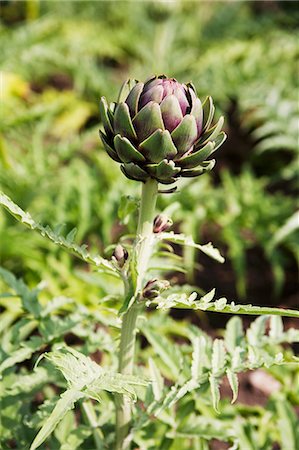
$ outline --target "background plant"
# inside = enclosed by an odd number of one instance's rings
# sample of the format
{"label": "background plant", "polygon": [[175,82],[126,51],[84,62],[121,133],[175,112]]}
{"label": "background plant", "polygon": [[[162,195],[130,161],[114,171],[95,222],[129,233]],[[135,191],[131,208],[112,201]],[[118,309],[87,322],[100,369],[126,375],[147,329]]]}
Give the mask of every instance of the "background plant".
{"label": "background plant", "polygon": [[[78,230],[76,242],[88,242],[91,254],[102,253],[111,242],[116,243],[123,232],[129,234],[135,231],[138,197],[135,185],[116,177],[119,171],[99,147],[97,99],[101,94],[114,99],[119,85],[129,76],[144,78],[150,73],[164,72],[185,80],[192,79],[202,97],[212,93],[219,114],[224,113],[230,139],[218,157],[216,171],[209,177],[181,184],[179,193],[159,200],[157,207],[173,217],[175,230],[191,234],[196,242],[213,241],[226,257],[226,264],[218,265],[190,247],[183,248],[184,266],[192,269],[188,276],[171,271],[172,281],[192,284],[202,294],[216,286],[218,295],[233,298],[244,296],[251,304],[297,306],[297,263],[294,256],[298,238],[295,194],[297,174],[297,106],[293,96],[297,88],[296,65],[296,11],[293,2],[267,2],[203,3],[195,8],[193,2],[178,2],[169,9],[165,4],[134,2],[62,2],[44,2],[9,2],[2,6],[1,36],[3,44],[1,55],[3,79],[1,126],[1,186],[10,197],[43,224],[48,223],[54,228],[59,222],[66,225],[59,231],[65,236],[76,226]],[[94,314],[98,307],[98,302],[109,294],[119,295],[120,285],[114,278],[86,269],[86,265],[34,233],[26,232],[26,238],[14,219],[1,212],[1,262],[4,267],[23,279],[31,289],[42,280],[47,286],[38,294],[43,305],[56,296],[71,298]],[[228,405],[224,399],[220,403],[221,417],[246,418],[244,437],[252,448],[270,448],[277,442],[289,449],[290,443],[281,441],[287,436],[278,436],[277,420],[293,420],[291,410],[298,402],[294,380],[295,367],[287,365],[277,369],[274,376],[280,380],[283,401],[269,400],[268,406]],[[207,324],[222,329],[227,316],[192,312],[192,320],[214,334]],[[49,394],[47,387],[42,399],[34,400],[36,389],[21,395],[18,405],[24,407],[24,397],[33,412]],[[24,317],[23,309],[14,309],[9,297],[11,308],[3,321],[8,327]],[[34,363],[30,359],[5,370],[14,373],[31,371]],[[178,311],[173,313],[186,327],[191,316]],[[218,446],[207,436],[198,440],[197,446]],[[39,427],[36,423],[29,439],[21,438],[23,432],[19,426],[20,445],[30,441]],[[5,445],[13,448],[12,435],[6,431]],[[215,419],[213,410],[205,404],[201,408]],[[161,436],[170,424],[162,424],[156,433]],[[50,448],[59,446],[54,434],[49,442]],[[156,266],[163,267],[163,255],[157,255]],[[167,334],[182,343],[183,337]],[[178,261],[173,258],[171,265],[178,269]],[[107,248],[106,257],[110,258],[113,249]],[[275,285],[276,298],[269,291]],[[68,314],[72,308],[68,305],[63,313]],[[263,283],[257,283],[263,273]],[[241,394],[245,383],[241,380]],[[25,417],[23,409],[18,417]],[[93,353],[90,347],[85,354]],[[22,422],[16,418],[13,424]]]}

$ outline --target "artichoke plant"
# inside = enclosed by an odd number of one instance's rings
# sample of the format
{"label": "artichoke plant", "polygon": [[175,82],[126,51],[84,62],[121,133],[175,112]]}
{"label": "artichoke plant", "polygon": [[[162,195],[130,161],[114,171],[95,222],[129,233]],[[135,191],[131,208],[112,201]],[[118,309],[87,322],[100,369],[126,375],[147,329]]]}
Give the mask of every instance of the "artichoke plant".
{"label": "artichoke plant", "polygon": [[215,110],[211,96],[207,98],[202,104],[192,83],[181,84],[173,78],[167,78],[162,75],[150,78],[145,83],[134,80],[126,82],[122,90],[117,103],[108,104],[104,96],[100,101],[100,113],[105,132],[100,131],[101,139],[106,150],[110,157],[121,164],[121,169],[128,178],[144,182],[151,177],[164,185],[173,183],[180,177],[195,177],[213,169],[216,160],[206,160],[224,141],[227,135],[221,130],[224,120],[222,116],[215,125],[211,126]]}

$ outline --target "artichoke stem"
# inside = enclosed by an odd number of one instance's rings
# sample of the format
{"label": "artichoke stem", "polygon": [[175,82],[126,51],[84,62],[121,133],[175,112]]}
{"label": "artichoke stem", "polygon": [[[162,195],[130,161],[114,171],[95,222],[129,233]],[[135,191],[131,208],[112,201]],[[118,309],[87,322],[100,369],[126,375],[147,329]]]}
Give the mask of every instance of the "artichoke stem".
{"label": "artichoke stem", "polygon": [[[153,179],[148,179],[142,186],[142,192],[135,248],[137,276],[136,280],[131,280],[136,299],[138,299],[143,287],[144,282],[144,278],[152,252],[153,238],[153,223],[155,216],[155,212],[156,200],[158,192],[158,185],[157,181]],[[122,323],[119,356],[119,373],[130,375],[133,373],[136,333],[136,323],[142,304],[135,302],[124,314]],[[130,399],[122,394],[117,394],[115,399],[116,411],[116,450],[129,450],[131,440],[129,435],[132,412]]]}
{"label": "artichoke stem", "polygon": [[137,233],[136,254],[137,252],[137,279],[135,289],[135,294],[139,292],[143,288],[144,276],[147,270],[148,264],[152,251],[153,241],[154,237],[153,232],[153,224],[155,216],[155,210],[158,191],[158,182],[151,178],[142,185],[142,192],[138,224]]}

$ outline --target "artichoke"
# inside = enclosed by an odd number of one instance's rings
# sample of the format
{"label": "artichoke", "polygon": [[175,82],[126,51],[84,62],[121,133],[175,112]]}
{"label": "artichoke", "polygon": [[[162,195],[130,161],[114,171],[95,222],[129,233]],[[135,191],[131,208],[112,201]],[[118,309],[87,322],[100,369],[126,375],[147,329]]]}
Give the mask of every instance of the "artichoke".
{"label": "artichoke", "polygon": [[167,78],[163,75],[150,78],[144,83],[135,80],[126,82],[121,91],[118,102],[109,105],[103,96],[100,101],[100,114],[104,129],[100,134],[104,147],[111,158],[121,164],[121,169],[128,178],[144,182],[151,177],[164,185],[173,183],[180,177],[194,177],[211,170],[215,164],[215,160],[206,160],[224,141],[227,135],[221,130],[224,120],[221,116],[216,125],[211,126],[215,110],[211,96],[207,97],[203,104],[197,96],[195,88],[191,83],[181,84],[173,78]]}

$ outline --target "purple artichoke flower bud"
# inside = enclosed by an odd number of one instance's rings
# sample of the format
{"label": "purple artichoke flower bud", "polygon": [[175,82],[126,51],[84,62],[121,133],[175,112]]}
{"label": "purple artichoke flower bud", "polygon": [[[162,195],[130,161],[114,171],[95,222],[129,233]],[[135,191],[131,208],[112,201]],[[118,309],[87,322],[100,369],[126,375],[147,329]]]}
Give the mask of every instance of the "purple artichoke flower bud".
{"label": "purple artichoke flower bud", "polygon": [[127,260],[128,258],[128,251],[120,244],[118,244],[115,248],[112,256],[116,261],[119,267],[122,268]]}
{"label": "purple artichoke flower bud", "polygon": [[[120,163],[122,171],[128,178],[144,182],[151,177],[164,185],[173,183],[180,177],[191,177],[198,176],[214,168],[215,160],[206,160],[226,139],[225,133],[221,131],[224,120],[221,116],[216,125],[211,126],[215,110],[211,97],[207,97],[203,104],[197,96],[195,88],[191,83],[181,84],[174,79],[162,75],[153,77],[144,83],[135,81],[126,83],[121,92],[119,102],[109,106],[103,96],[100,102],[100,113],[105,132],[100,132],[105,149],[111,158]],[[128,95],[122,96],[126,89]]]}
{"label": "purple artichoke flower bud", "polygon": [[166,280],[162,280],[155,279],[148,281],[143,290],[142,295],[144,298],[149,299],[153,299],[159,296],[164,290],[168,289],[170,285],[168,281]]}
{"label": "purple artichoke flower bud", "polygon": [[155,217],[153,225],[153,232],[156,233],[160,233],[164,231],[166,231],[172,226],[173,222],[171,219],[164,214],[160,214]]}

